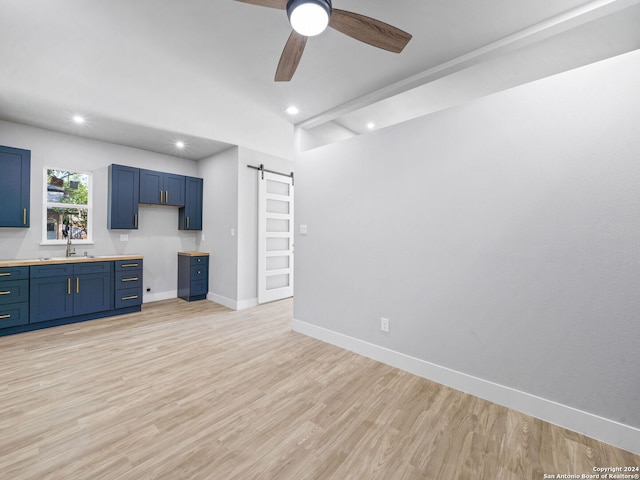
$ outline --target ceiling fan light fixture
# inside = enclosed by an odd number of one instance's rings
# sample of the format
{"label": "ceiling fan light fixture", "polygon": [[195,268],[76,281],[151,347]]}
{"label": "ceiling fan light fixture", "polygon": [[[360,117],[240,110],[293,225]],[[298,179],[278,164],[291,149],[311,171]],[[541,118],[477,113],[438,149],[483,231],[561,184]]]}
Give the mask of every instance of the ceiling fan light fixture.
{"label": "ceiling fan light fixture", "polygon": [[332,9],[330,0],[289,0],[286,9],[289,20],[294,30],[301,35],[308,37],[317,35],[323,32],[328,26]]}

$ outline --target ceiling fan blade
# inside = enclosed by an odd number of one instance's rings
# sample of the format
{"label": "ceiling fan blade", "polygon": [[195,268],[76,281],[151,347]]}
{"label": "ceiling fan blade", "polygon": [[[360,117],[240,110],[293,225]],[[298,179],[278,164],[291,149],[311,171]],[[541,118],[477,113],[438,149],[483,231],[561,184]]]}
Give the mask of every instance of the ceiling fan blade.
{"label": "ceiling fan blade", "polygon": [[303,53],[307,39],[307,37],[299,34],[293,30],[283,50],[277,69],[275,77],[275,82],[286,82],[291,80],[297,68]]}
{"label": "ceiling fan blade", "polygon": [[287,0],[235,0],[237,1],[245,3],[254,5],[267,7],[286,10]]}
{"label": "ceiling fan blade", "polygon": [[353,38],[373,46],[396,53],[400,53],[411,39],[412,35],[397,28],[378,20],[366,16],[351,12],[337,9],[333,9],[329,25],[333,28]]}

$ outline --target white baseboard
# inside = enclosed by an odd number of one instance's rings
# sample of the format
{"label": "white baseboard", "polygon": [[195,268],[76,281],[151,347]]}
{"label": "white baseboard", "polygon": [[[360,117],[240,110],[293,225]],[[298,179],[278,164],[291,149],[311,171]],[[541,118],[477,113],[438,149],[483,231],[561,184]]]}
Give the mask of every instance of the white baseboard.
{"label": "white baseboard", "polygon": [[295,319],[292,322],[292,330],[395,367],[433,381],[554,424],[585,435],[636,454],[640,454],[640,429],[633,427],[514,389],[453,370],[333,331]]}
{"label": "white baseboard", "polygon": [[258,305],[257,298],[245,300],[235,300],[213,293],[209,292],[207,295],[207,299],[231,309],[236,310],[240,310],[252,307]]}
{"label": "white baseboard", "polygon": [[157,293],[143,293],[143,303],[149,303],[168,299],[177,298],[177,289],[172,291],[163,292]]}
{"label": "white baseboard", "polygon": [[238,306],[237,310],[240,310],[253,307],[258,305],[258,300],[257,298],[253,298],[251,299],[239,300],[238,302]]}

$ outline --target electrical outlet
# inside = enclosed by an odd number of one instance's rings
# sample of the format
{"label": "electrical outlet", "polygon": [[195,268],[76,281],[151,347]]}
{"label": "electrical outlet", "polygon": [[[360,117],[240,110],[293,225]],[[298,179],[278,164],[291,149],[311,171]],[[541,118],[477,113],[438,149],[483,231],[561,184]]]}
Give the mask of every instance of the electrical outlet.
{"label": "electrical outlet", "polygon": [[380,327],[381,331],[385,332],[389,332],[390,330],[390,323],[389,319],[385,318],[381,318],[380,321]]}

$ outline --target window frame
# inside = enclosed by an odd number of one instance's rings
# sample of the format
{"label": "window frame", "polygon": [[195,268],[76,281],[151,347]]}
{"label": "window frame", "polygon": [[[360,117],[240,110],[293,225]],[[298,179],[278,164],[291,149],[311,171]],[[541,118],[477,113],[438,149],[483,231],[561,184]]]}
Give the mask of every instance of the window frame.
{"label": "window frame", "polygon": [[[54,208],[83,209],[87,211],[87,239],[72,239],[72,243],[78,245],[85,245],[94,244],[93,237],[93,172],[84,170],[63,168],[50,166],[44,166],[42,180],[42,221],[41,226],[42,232],[41,245],[66,245],[67,239],[47,239],[47,232],[48,208]],[[87,176],[87,205],[63,203],[48,202],[47,193],[47,187],[48,183],[47,174],[48,170],[53,170],[70,172]]]}

